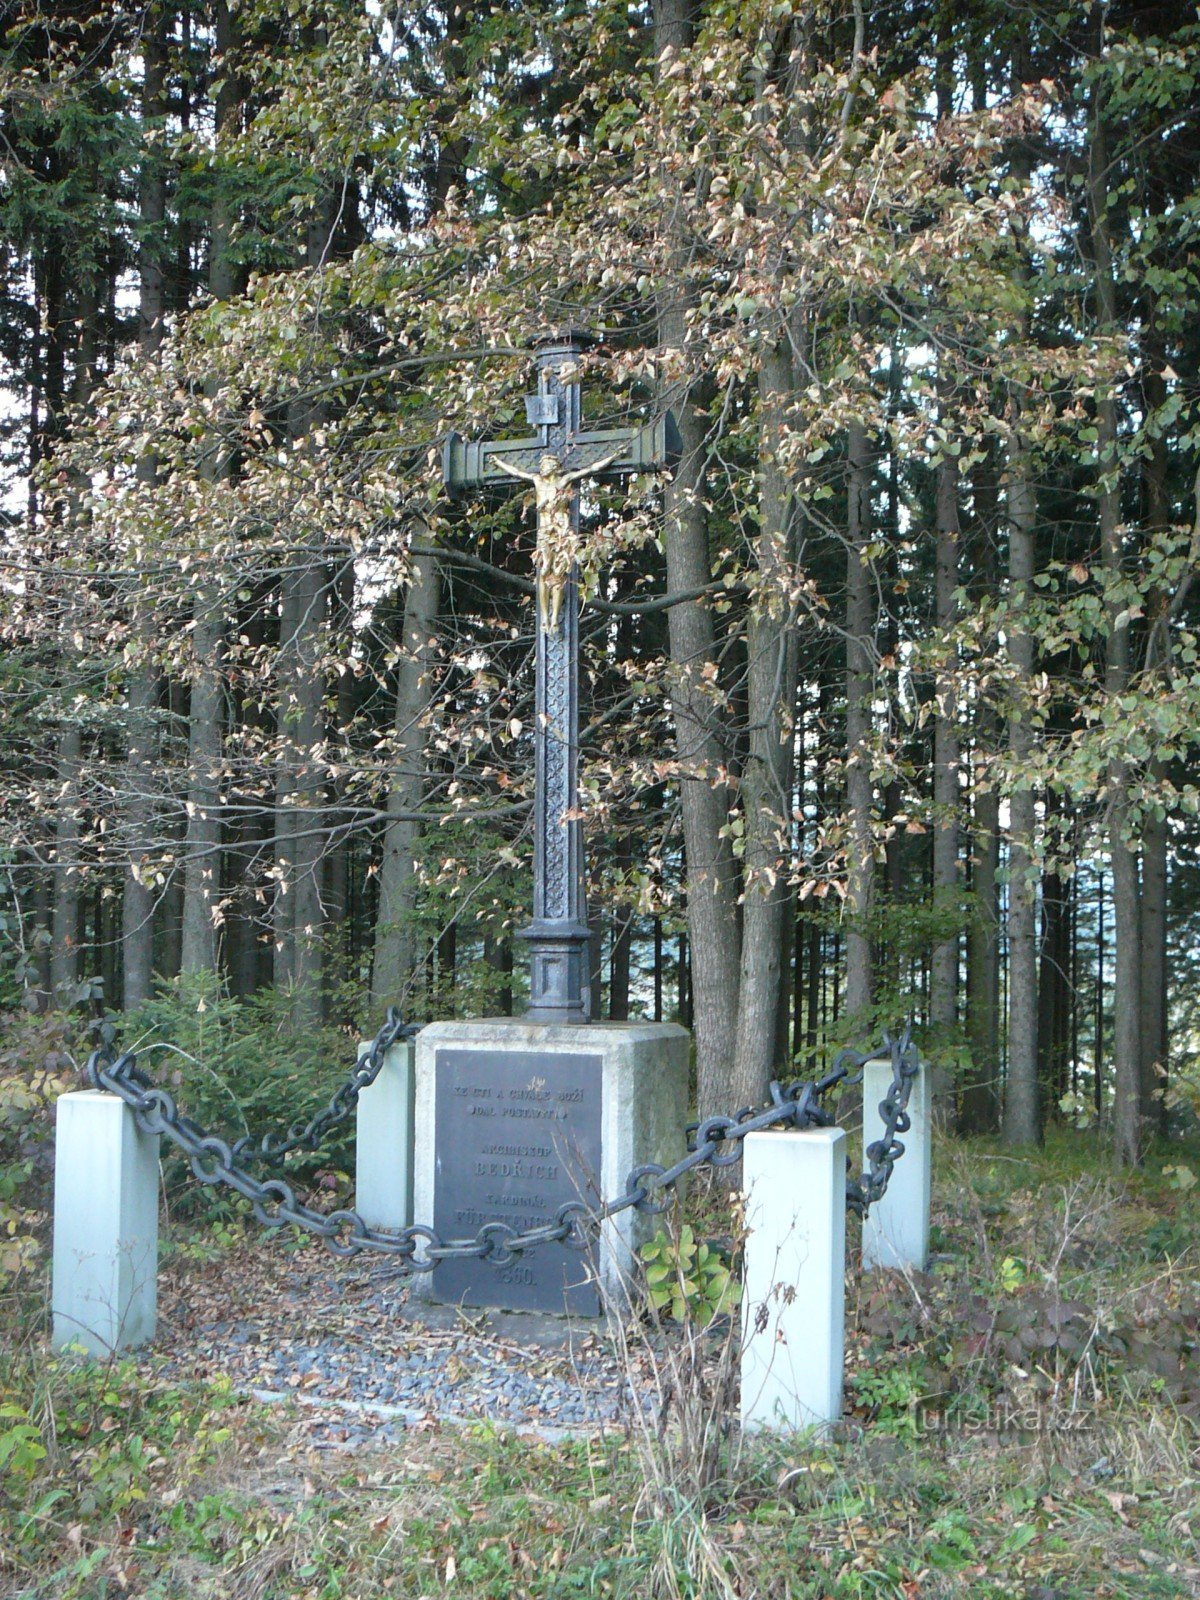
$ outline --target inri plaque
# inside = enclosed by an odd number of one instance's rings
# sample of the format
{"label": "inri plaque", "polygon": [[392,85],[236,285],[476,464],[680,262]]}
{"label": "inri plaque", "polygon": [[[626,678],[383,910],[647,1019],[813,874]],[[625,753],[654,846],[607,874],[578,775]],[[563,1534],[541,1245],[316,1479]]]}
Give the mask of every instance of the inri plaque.
{"label": "inri plaque", "polygon": [[[581,1199],[594,1206],[600,1198],[602,1058],[577,1053],[446,1048],[437,1050],[435,1061],[436,1149],[433,1228],[442,1238],[472,1237],[483,1224],[497,1219],[520,1231],[551,1222],[560,1204]],[[433,1270],[433,1291],[437,1300],[594,1316],[600,1311],[587,1253],[554,1244],[543,1245],[502,1268],[476,1260],[447,1260]]]}

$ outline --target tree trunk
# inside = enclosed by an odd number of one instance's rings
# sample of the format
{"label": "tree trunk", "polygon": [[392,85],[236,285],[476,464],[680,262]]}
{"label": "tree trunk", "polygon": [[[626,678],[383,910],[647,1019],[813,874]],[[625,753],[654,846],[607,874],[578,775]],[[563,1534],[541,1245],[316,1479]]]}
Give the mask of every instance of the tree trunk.
{"label": "tree trunk", "polygon": [[34,882],[33,889],[34,966],[39,1006],[43,1008],[53,1000],[52,965],[53,933],[52,928],[52,882],[39,861],[35,861],[33,869]]}
{"label": "tree trunk", "polygon": [[222,750],[223,687],[221,669],[223,633],[214,586],[210,582],[197,590],[195,619],[191,639],[188,768],[188,816],[185,840],[184,880],[180,964],[183,975],[216,971],[216,918],[220,895],[220,769]]}
{"label": "tree trunk", "polygon": [[1143,1042],[1143,1114],[1148,1126],[1156,1125],[1166,1131],[1165,1098],[1168,1062],[1167,979],[1168,830],[1166,817],[1150,816],[1144,824],[1142,861],[1141,950],[1141,1022]]}
{"label": "tree trunk", "polygon": [[[232,792],[233,812],[225,829],[224,878],[227,888],[222,952],[231,994],[244,1000],[256,993],[263,981],[264,952],[269,953],[269,942],[263,938],[267,883],[263,870],[268,841],[271,836],[271,816],[261,797],[259,771],[249,771]],[[274,601],[278,591],[273,581],[261,579],[239,604],[234,626],[242,651],[264,660],[275,639]],[[269,725],[258,686],[245,682],[243,691],[230,704],[228,716],[241,737],[251,741],[265,734]],[[244,677],[234,673],[235,686]]]}
{"label": "tree trunk", "polygon": [[[154,777],[157,750],[156,723],[158,676],[150,657],[153,618],[139,605],[134,611],[133,632],[142,654],[132,665],[127,690],[129,721],[127,748],[130,798],[128,805],[129,856],[122,896],[122,1004],[129,1011],[150,999],[153,979],[154,890],[148,857],[152,844]],[[158,8],[149,13],[143,47],[142,119],[144,140],[139,188],[140,237],[139,252],[139,352],[143,362],[155,362],[164,332],[166,175],[157,139],[161,134],[167,70],[166,13]],[[137,462],[137,478],[145,493],[151,494],[157,479],[157,460],[148,452]]]}
{"label": "tree trunk", "polygon": [[[672,707],[679,769],[693,991],[699,1109],[702,1116],[727,1109],[737,1033],[740,952],[736,867],[726,830],[731,799],[726,780],[727,756],[720,717],[706,677],[715,659],[713,619],[708,605],[700,601],[672,607],[668,615]],[[681,460],[664,491],[663,539],[669,591],[678,592],[703,588],[711,581],[705,489],[706,425],[698,386],[687,375],[686,276],[690,241],[681,234],[672,245],[677,282],[664,294],[659,309],[659,334],[670,397],[682,437]],[[696,10],[693,0],[656,0],[654,15],[660,77],[669,51],[679,56],[693,45]]]}
{"label": "tree trunk", "polygon": [[[184,874],[180,965],[182,974],[215,972],[217,950],[215,917],[220,899],[220,854],[219,773],[222,751],[223,686],[221,672],[223,632],[218,585],[208,579],[197,586],[191,640],[187,820],[184,848]],[[237,215],[222,174],[218,173],[212,201],[209,253],[209,289],[214,301],[226,300],[234,293],[236,278],[231,246]],[[234,133],[238,115],[240,90],[232,57],[237,42],[227,0],[217,0],[214,9],[215,42],[224,73],[215,103],[215,135],[218,142]],[[229,472],[225,445],[218,432],[212,439],[203,467],[205,477],[215,485]]]}
{"label": "tree trunk", "polygon": [[[342,955],[349,955],[351,929],[346,925],[350,907],[352,830],[348,819],[335,808],[331,809],[330,821],[334,834],[326,851],[324,896],[327,924],[339,934]],[[332,631],[335,648],[343,658],[352,647],[354,630],[355,573],[353,553],[348,549],[342,551],[330,586],[335,614]],[[351,671],[342,671],[338,680],[335,724],[330,730],[330,737],[342,751],[349,752],[351,731],[358,705],[357,679]],[[340,779],[335,788],[335,797],[339,800],[344,796],[345,782]]]}
{"label": "tree trunk", "polygon": [[279,629],[276,658],[278,684],[277,743],[274,824],[274,887],[271,912],[273,939],[272,984],[279,993],[292,991],[296,979],[295,918],[293,907],[295,872],[293,837],[296,814],[294,793],[296,777],[292,739],[286,716],[289,683],[292,671],[288,661],[297,635],[301,589],[285,574],[280,574]]}
{"label": "tree trunk", "polygon": [[1029,602],[1035,566],[1036,497],[1018,415],[1013,421],[1006,488],[1009,529],[1009,571],[1013,625],[1009,651],[1017,679],[1007,732],[1013,778],[1009,798],[1008,917],[1009,978],[1008,983],[1008,1054],[1003,1127],[1004,1141],[1011,1145],[1038,1143],[1042,1138],[1037,1073],[1037,968],[1036,869],[1033,852],[1036,823],[1035,795],[1028,774],[1033,743],[1030,700],[1034,662],[1034,638],[1023,629],[1022,615]]}
{"label": "tree trunk", "polygon": [[506,932],[496,936],[485,934],[484,945],[484,959],[502,978],[497,997],[496,1015],[511,1017],[513,1010],[512,976],[513,968],[513,950],[510,936]]}
{"label": "tree trunk", "polygon": [[[128,817],[130,862],[126,868],[122,899],[121,947],[122,955],[122,1004],[127,1011],[143,1005],[151,996],[153,981],[155,891],[149,854],[152,844],[153,795],[155,787],[157,680],[149,661],[143,660],[132,667],[127,691],[128,709],[127,765],[130,794]],[[144,626],[137,629],[146,644]]]}
{"label": "tree trunk", "polygon": [[1104,875],[1102,869],[1097,872],[1097,937],[1094,1000],[1093,1104],[1098,1124],[1102,1118],[1104,1105],[1105,977],[1106,944],[1105,935],[1105,896]]}
{"label": "tree trunk", "polygon": [[436,1015],[441,1018],[452,1018],[458,1015],[456,988],[457,956],[457,919],[452,919],[444,925],[437,939],[436,952]]}
{"label": "tree trunk", "polygon": [[[894,927],[896,917],[904,915],[901,908],[905,886],[906,833],[904,825],[895,821],[905,804],[901,783],[893,776],[884,785],[881,796],[881,819],[887,831],[881,870],[876,872],[875,898],[884,898]],[[884,592],[898,594],[900,581],[899,550],[904,538],[901,522],[900,463],[897,450],[889,451],[887,477],[887,519],[883,539],[887,547],[881,559]],[[898,996],[902,993],[901,952],[898,941],[885,937],[874,950],[873,988]],[[896,607],[888,604],[879,620],[879,653],[884,660],[899,660],[899,620]],[[893,346],[888,384],[888,418],[896,419],[901,411],[902,356]]]}
{"label": "tree trunk", "polygon": [[1066,878],[1051,866],[1042,875],[1042,925],[1038,1003],[1038,1045],[1040,1081],[1047,1111],[1056,1106],[1067,1091],[1064,1027],[1067,1011],[1069,952],[1069,904]]}
{"label": "tree trunk", "polygon": [[287,798],[289,809],[286,830],[290,855],[291,893],[282,899],[290,918],[289,935],[293,1018],[299,1028],[318,1020],[321,1014],[321,927],[322,789],[317,757],[323,738],[323,681],[321,663],[325,640],[325,617],[328,597],[323,568],[312,553],[296,551],[283,578],[283,614],[294,620],[293,633],[280,643],[278,666],[280,681],[279,729],[283,761],[288,769]]}
{"label": "tree trunk", "polygon": [[[54,829],[55,845],[52,910],[51,988],[57,1005],[71,1005],[81,976],[80,957],[85,925],[80,886],[82,824],[80,784],[83,755],[83,737],[74,695],[69,681],[70,657],[61,662],[60,692],[63,706],[56,744],[56,769],[60,788],[55,807]],[[98,299],[95,281],[91,277],[76,287],[76,336],[70,398],[76,409],[86,405],[94,386],[97,343],[96,332]],[[65,376],[65,354],[61,342],[65,329],[54,329],[52,341],[60,344],[56,362],[63,362],[54,385],[60,407]],[[62,433],[64,416],[54,417],[55,430]],[[70,518],[83,514],[73,503]]]}
{"label": "tree trunk", "polygon": [[[321,1020],[324,1010],[323,976],[324,930],[322,884],[326,812],[319,754],[325,739],[325,663],[330,607],[329,573],[320,530],[309,526],[305,546],[295,545],[283,583],[285,612],[292,612],[296,631],[280,644],[280,737],[286,761],[290,753],[292,817],[291,840],[293,891],[290,901],[292,924],[292,1017],[299,1029]],[[329,200],[316,204],[309,219],[302,260],[307,271],[316,272],[327,254],[334,210]],[[289,411],[289,433],[300,454],[310,451],[313,431],[325,417],[321,404],[294,403]]]}
{"label": "tree trunk", "polygon": [[431,642],[437,623],[439,604],[439,575],[434,557],[412,555],[405,606],[394,715],[394,775],[387,799],[388,818],[383,835],[372,979],[372,1003],[376,1007],[405,1002],[411,985],[414,965],[415,858],[420,826],[413,814],[419,809],[423,793],[425,734],[422,717],[428,701],[427,674],[434,658]]}
{"label": "tree trunk", "polygon": [[936,622],[946,659],[937,677],[935,693],[933,797],[934,807],[933,860],[933,907],[953,922],[953,932],[934,946],[931,962],[930,1019],[935,1031],[949,1043],[957,1022],[957,998],[959,959],[959,751],[956,688],[956,663],[952,657],[951,633],[958,619],[956,599],[960,526],[958,507],[958,468],[956,459],[946,455],[937,468]]}
{"label": "tree trunk", "polygon": [[846,989],[844,1009],[851,1032],[869,1029],[873,990],[873,964],[870,922],[874,897],[873,784],[871,774],[871,700],[874,684],[874,649],[876,618],[871,571],[866,552],[870,536],[871,454],[866,428],[855,420],[848,427],[847,444],[846,685],[845,738],[846,760],[846,802],[848,814],[846,925]]}
{"label": "tree trunk", "polygon": [[[1001,1048],[1000,933],[1000,796],[991,766],[1001,733],[993,709],[982,701],[976,706],[973,739],[972,915],[968,933],[967,1030],[971,1059],[960,1097],[959,1130],[965,1133],[993,1133],[999,1125]],[[998,491],[993,453],[976,468],[972,483],[975,517],[971,553],[976,585],[984,594],[994,593],[999,586],[996,551],[999,516]]]}
{"label": "tree trunk", "polygon": [[60,789],[55,809],[55,837],[52,899],[50,985],[55,1005],[73,1005],[75,990],[79,982],[80,909],[78,876],[80,829],[78,810],[78,785],[82,755],[82,736],[78,722],[67,720],[60,729],[57,745],[57,765]]}
{"label": "tree trunk", "polygon": [[793,384],[792,364],[785,345],[779,342],[762,357],[759,381],[764,447],[760,470],[760,529],[756,551],[759,592],[752,602],[747,629],[749,751],[741,787],[744,829],[744,896],[737,1040],[731,1087],[732,1105],[756,1104],[767,1098],[768,1084],[780,1067],[782,1051],[778,1035],[784,919],[789,903],[786,880],[790,863],[791,757],[796,668],[795,623],[787,597],[794,564],[794,513],[790,484],[776,453]]}
{"label": "tree trunk", "polygon": [[[1141,986],[1143,1113],[1149,1124],[1167,1131],[1166,1100],[1168,1058],[1167,965],[1168,832],[1166,816],[1151,812],[1144,822],[1142,862],[1142,959]],[[1168,448],[1161,432],[1153,432],[1144,466],[1146,532],[1153,538],[1171,527],[1172,511],[1168,488]],[[1158,328],[1157,299],[1154,300],[1147,330],[1143,385],[1148,412],[1157,412],[1167,399],[1162,370],[1167,362]],[[1150,768],[1153,787],[1160,790],[1165,780],[1164,764],[1156,759]],[[1162,671],[1161,651],[1156,650],[1146,666],[1153,671]],[[1165,597],[1157,596],[1151,623],[1158,620],[1166,603]]]}
{"label": "tree trunk", "polygon": [[[1140,886],[1137,851],[1130,837],[1129,774],[1125,759],[1117,752],[1109,760],[1107,770],[1107,820],[1113,877],[1115,961],[1113,1071],[1114,1075],[1113,1152],[1118,1166],[1140,1166],[1144,1147],[1142,1053],[1140,1026],[1142,967]],[[1099,526],[1102,560],[1109,589],[1105,689],[1110,702],[1117,700],[1129,684],[1130,636],[1127,602],[1118,593],[1123,564],[1116,396],[1109,390],[1101,390],[1096,403]],[[1111,335],[1118,325],[1108,218],[1108,159],[1100,77],[1093,82],[1088,149],[1088,177],[1092,248],[1095,273],[1098,333]],[[1102,49],[1103,11],[1097,12],[1097,46]]]}
{"label": "tree trunk", "polygon": [[[804,990],[806,974],[807,923],[798,890],[793,891],[790,908],[792,961],[791,990],[791,1064],[794,1068],[799,1061],[804,1041]],[[807,687],[807,668],[798,666],[797,701],[797,722],[795,746],[796,776],[795,782],[797,866],[805,860],[806,845],[805,794],[807,771],[806,739]]]}
{"label": "tree trunk", "polygon": [[1000,796],[990,782],[982,793],[976,793],[974,813],[974,847],[973,914],[968,939],[968,991],[967,1030],[971,1060],[961,1093],[958,1126],[963,1134],[995,1132],[998,1122],[1000,1059],[999,877],[1000,863]]}
{"label": "tree trunk", "polygon": [[[609,1019],[613,1021],[628,1021],[629,1011],[632,942],[634,911],[632,907],[618,907],[613,925],[609,971]],[[614,869],[621,881],[625,881],[633,865],[632,840],[628,830],[622,829],[613,845]]]}

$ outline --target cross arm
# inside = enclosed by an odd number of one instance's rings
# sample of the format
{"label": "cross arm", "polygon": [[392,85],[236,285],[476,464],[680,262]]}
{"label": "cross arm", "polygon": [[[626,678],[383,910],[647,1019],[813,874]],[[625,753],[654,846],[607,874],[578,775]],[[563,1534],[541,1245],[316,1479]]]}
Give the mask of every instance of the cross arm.
{"label": "cross arm", "polygon": [[502,457],[513,466],[535,474],[544,448],[537,438],[488,441],[468,441],[455,431],[447,436],[443,449],[443,477],[451,496],[460,496],[483,485],[513,487],[515,481],[498,463],[497,458]]}
{"label": "cross arm", "polygon": [[601,476],[669,469],[679,461],[681,442],[674,416],[669,411],[642,428],[583,431],[569,441],[564,465],[570,473],[586,472],[593,465]]}
{"label": "cross arm", "polygon": [[[679,460],[680,439],[673,415],[667,412],[642,428],[581,431],[569,439],[563,465],[574,474],[596,463],[602,476],[670,468]],[[514,478],[500,466],[498,457],[527,473],[535,474],[547,447],[537,438],[470,442],[454,431],[447,436],[443,450],[443,478],[452,497],[483,487],[513,487]]]}

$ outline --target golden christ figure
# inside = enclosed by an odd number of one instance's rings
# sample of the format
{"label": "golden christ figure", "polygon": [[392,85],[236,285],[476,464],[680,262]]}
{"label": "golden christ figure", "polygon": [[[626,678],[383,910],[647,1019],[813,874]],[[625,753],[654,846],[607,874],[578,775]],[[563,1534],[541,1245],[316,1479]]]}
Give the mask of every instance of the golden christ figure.
{"label": "golden christ figure", "polygon": [[617,453],[572,472],[566,472],[557,456],[546,452],[540,459],[538,471],[532,472],[517,467],[498,454],[492,459],[506,474],[533,484],[537,517],[537,547],[534,560],[539,611],[545,628],[554,636],[560,631],[563,596],[572,569],[579,561],[579,537],[570,513],[574,485],[582,478],[602,471],[617,459]]}

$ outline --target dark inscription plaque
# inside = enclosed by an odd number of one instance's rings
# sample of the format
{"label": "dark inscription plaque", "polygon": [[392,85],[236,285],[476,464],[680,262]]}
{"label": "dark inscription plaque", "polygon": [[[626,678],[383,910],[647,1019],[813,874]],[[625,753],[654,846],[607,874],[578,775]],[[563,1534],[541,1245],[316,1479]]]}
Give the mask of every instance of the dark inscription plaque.
{"label": "dark inscription plaque", "polygon": [[[433,1228],[443,1238],[471,1237],[486,1223],[499,1220],[520,1231],[552,1222],[559,1205],[576,1200],[597,1204],[601,1154],[602,1058],[568,1053],[438,1049],[435,1060],[435,1164]],[[501,1268],[478,1260],[449,1260],[433,1269],[433,1294],[439,1300],[513,1309],[599,1315],[599,1300],[587,1253],[549,1243]]]}

